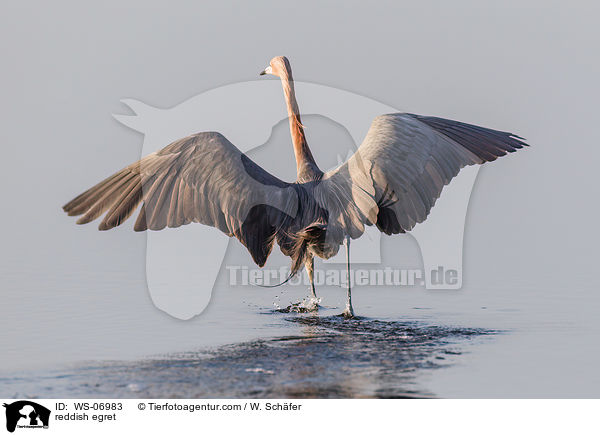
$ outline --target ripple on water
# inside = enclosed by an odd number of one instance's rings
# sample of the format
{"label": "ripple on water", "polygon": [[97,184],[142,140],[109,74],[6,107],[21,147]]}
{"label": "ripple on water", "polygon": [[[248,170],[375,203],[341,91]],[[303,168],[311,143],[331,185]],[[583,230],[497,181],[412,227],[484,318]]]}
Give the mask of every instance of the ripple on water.
{"label": "ripple on water", "polygon": [[[484,329],[426,325],[412,321],[385,321],[359,317],[349,320],[336,316],[321,317],[314,313],[285,317],[286,321],[298,324],[301,334],[262,340],[257,340],[200,351],[167,355],[163,357],[131,362],[110,362],[82,365],[67,373],[62,372],[53,378],[53,393],[70,397],[258,398],[305,398],[378,397],[385,398],[434,396],[419,386],[417,376],[424,371],[447,366],[462,353],[465,341],[499,332]],[[59,380],[60,376],[69,376],[68,385]]]}

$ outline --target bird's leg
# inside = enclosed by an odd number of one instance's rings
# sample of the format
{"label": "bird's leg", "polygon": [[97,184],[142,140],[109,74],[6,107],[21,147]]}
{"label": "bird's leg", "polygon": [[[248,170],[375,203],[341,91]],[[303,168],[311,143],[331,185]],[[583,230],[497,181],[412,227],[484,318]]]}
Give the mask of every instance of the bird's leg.
{"label": "bird's leg", "polygon": [[347,267],[347,298],[346,307],[342,315],[347,318],[350,318],[354,317],[354,313],[352,305],[351,296],[351,282],[350,259],[350,237],[346,236],[344,243],[346,247]]}
{"label": "bird's leg", "polygon": [[316,291],[314,283],[314,257],[311,256],[310,259],[305,260],[305,266],[309,277],[311,288],[311,296],[314,300],[315,299],[317,298]]}

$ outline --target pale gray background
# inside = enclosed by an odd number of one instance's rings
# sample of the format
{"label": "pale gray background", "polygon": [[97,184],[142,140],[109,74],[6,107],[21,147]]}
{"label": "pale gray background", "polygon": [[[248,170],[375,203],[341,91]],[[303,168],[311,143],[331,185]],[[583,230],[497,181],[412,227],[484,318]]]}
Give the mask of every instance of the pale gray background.
{"label": "pale gray background", "polygon": [[206,314],[189,322],[176,321],[155,309],[149,300],[144,277],[145,236],[131,232],[131,224],[112,232],[98,233],[94,226],[78,227],[59,208],[74,195],[139,157],[143,137],[114,121],[110,114],[127,112],[118,101],[129,96],[159,107],[170,107],[198,93],[224,84],[253,79],[272,56],[284,54],[291,59],[296,79],[346,89],[411,112],[442,116],[515,132],[526,137],[533,147],[482,169],[472,197],[465,234],[464,287],[460,292],[439,293],[416,289],[388,293],[383,304],[375,302],[379,293],[356,289],[356,302],[369,316],[418,316],[410,309],[420,304],[432,307],[426,320],[518,330],[476,349],[454,369],[437,372],[425,381],[441,396],[494,397],[597,397],[600,386],[598,340],[600,317],[598,246],[597,166],[600,155],[598,140],[598,7],[591,2],[504,2],[502,6],[473,1],[368,3],[270,2],[161,5],[145,2],[86,4],[63,2],[28,4],[4,1],[0,15],[2,172],[0,346],[3,361],[0,370],[10,371],[36,362],[125,357],[273,334],[247,304],[268,304],[273,294],[247,289],[244,301],[219,303],[219,294]]}

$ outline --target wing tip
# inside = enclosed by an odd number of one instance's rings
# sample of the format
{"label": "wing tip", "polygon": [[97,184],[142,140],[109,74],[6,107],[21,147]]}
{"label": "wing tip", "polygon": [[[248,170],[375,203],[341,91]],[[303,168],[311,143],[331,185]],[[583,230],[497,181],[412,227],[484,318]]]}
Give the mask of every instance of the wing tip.
{"label": "wing tip", "polygon": [[81,225],[89,223],[94,219],[89,219],[88,217],[84,215],[76,221],[77,226],[78,225]]}

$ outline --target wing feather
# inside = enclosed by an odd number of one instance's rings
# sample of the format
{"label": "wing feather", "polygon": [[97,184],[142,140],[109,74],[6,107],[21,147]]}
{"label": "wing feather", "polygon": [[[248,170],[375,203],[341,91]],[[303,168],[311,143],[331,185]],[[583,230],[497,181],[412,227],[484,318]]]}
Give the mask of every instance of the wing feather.
{"label": "wing feather", "polygon": [[159,230],[168,227],[178,227],[192,222],[196,222],[215,227],[230,236],[235,236],[247,247],[256,263],[262,266],[271,251],[275,233],[294,217],[298,209],[298,199],[295,189],[267,172],[243,154],[221,134],[212,132],[196,134],[174,142],[157,152],[149,155],[119,171],[75,198],[62,208],[70,215],[84,215],[76,222],[81,224],[88,223],[107,212],[99,226],[99,230],[107,230],[120,225],[141,205],[141,209],[134,225],[134,231]]}
{"label": "wing feather", "polygon": [[107,213],[99,228],[101,230],[107,230],[116,226],[128,218],[135,209],[142,197],[142,183],[140,178],[136,177],[133,182],[126,186],[120,196],[109,211]]}
{"label": "wing feather", "polygon": [[[416,224],[424,221],[440,195],[444,186],[452,180],[464,166],[487,162],[526,146],[522,138],[513,134],[445,119],[404,113],[397,113],[376,117],[367,135],[356,153],[343,165],[325,174],[316,194],[320,205],[326,207],[332,217],[331,222],[345,222],[343,228],[332,229],[331,234],[347,234],[354,238],[360,223],[369,225],[376,224],[379,229],[387,234],[403,233],[412,229]],[[356,190],[357,186],[364,192],[370,192],[368,201],[363,200],[359,206],[353,200],[332,208],[330,198],[333,191],[345,191],[348,198],[348,192]],[[336,214],[344,214],[348,219],[337,219]]]}

